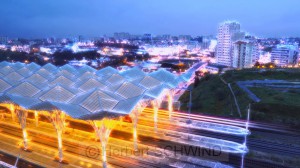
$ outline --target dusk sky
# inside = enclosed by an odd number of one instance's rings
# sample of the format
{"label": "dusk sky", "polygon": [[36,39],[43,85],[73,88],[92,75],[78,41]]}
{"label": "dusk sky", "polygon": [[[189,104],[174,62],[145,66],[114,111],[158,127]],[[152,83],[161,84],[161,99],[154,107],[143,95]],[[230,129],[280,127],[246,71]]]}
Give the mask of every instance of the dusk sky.
{"label": "dusk sky", "polygon": [[236,20],[240,22],[243,30],[257,36],[264,37],[275,37],[300,36],[300,24],[299,20],[300,12],[300,0],[250,0],[246,1],[242,0],[1,0],[0,5],[0,36],[33,38],[44,37],[65,37],[82,35],[89,37],[96,37],[104,34],[111,35],[115,32],[128,32],[132,34],[137,34],[150,33],[155,35],[160,34],[168,34],[177,35],[181,34],[200,35],[216,35],[218,24],[223,21],[228,20]]}

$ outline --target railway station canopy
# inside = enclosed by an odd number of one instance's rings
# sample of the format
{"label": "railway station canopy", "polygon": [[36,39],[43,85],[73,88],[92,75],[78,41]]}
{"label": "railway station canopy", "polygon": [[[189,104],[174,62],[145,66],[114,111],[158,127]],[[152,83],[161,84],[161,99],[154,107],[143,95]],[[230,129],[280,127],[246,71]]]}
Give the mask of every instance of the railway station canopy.
{"label": "railway station canopy", "polygon": [[106,67],[102,69],[98,70],[86,65],[79,68],[75,68],[67,64],[61,67],[57,67],[49,63],[43,66],[37,65],[36,63],[24,64],[19,62],[11,63],[5,61],[0,63],[0,104],[13,104],[28,110],[43,111],[49,111],[58,110],[62,111],[73,118],[86,120],[99,119],[106,117],[116,117],[130,114],[138,105],[148,103],[152,100],[163,97],[168,91],[177,88],[180,84],[188,81],[192,76],[194,72],[199,66],[194,66],[179,76],[167,71],[163,69],[150,73],[146,73],[136,67],[120,72],[116,69],[111,67]]}

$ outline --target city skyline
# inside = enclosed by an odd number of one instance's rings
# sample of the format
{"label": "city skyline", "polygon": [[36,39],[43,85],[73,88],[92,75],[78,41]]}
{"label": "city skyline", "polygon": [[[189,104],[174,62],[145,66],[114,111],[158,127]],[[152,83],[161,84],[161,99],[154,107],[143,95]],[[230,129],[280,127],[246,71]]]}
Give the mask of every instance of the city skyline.
{"label": "city skyline", "polygon": [[104,168],[124,167],[128,168],[153,167],[175,168],[179,167],[192,168],[196,167],[221,168],[300,168],[300,43],[300,24],[296,21],[300,13],[300,0],[273,1],[269,0],[260,1],[222,0],[87,0],[1,0],[0,5],[0,168],[55,168],[59,167]]}
{"label": "city skyline", "polygon": [[176,35],[187,34],[194,36],[201,35],[216,35],[219,23],[228,20],[236,20],[240,22],[244,31],[260,37],[295,37],[300,36],[299,30],[300,24],[295,22],[297,16],[300,12],[297,8],[300,4],[300,2],[293,0],[283,3],[282,2],[266,1],[261,2],[257,0],[248,3],[231,0],[224,2],[201,2],[192,0],[188,2],[178,1],[145,1],[141,2],[131,0],[106,2],[93,0],[88,3],[81,1],[73,1],[67,0],[62,2],[54,1],[32,1],[28,2],[12,1],[7,1],[1,2],[0,11],[0,36],[7,36],[13,38],[19,37],[28,38],[59,37],[73,36],[82,35],[88,37],[96,37],[104,35],[111,35],[115,32],[128,32],[131,34],[139,34],[150,33],[155,35],[166,34]]}

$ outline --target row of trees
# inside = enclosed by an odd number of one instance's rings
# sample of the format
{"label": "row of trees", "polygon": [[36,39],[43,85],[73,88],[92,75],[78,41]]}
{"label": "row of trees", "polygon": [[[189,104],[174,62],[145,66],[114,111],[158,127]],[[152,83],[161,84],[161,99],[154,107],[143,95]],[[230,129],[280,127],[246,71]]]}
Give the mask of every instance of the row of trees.
{"label": "row of trees", "polygon": [[38,58],[38,56],[33,54],[34,53],[18,52],[13,52],[9,50],[0,50],[0,63],[1,61],[16,62],[36,62],[38,64],[43,65],[46,63],[43,60]]}
{"label": "row of trees", "polygon": [[58,66],[64,65],[64,64],[68,63],[68,61],[76,59],[77,60],[81,60],[85,57],[87,59],[95,60],[96,59],[100,58],[100,54],[95,51],[90,51],[84,52],[74,53],[70,50],[63,50],[65,51],[61,51],[55,52],[52,56],[53,64],[57,65]]}
{"label": "row of trees", "polygon": [[[48,61],[58,66],[64,65],[64,64],[68,63],[68,61],[76,59],[77,60],[82,60],[84,56],[87,60],[95,60],[101,58],[99,57],[104,57],[95,51],[91,51],[76,53],[71,52],[73,51],[63,51],[59,52],[55,52],[52,56],[48,56],[48,57],[52,58]],[[48,62],[41,59],[42,58],[37,55],[32,54],[34,53],[18,52],[13,52],[8,50],[4,51],[5,50],[0,50],[0,62],[2,61],[15,62],[34,62],[41,65],[48,63]],[[110,61],[103,63],[102,66],[108,66],[106,65],[115,66],[122,65],[126,64],[127,61],[142,60],[147,60],[150,58],[149,54],[142,55],[132,54],[127,54],[121,57],[119,56],[110,56]]]}
{"label": "row of trees", "polygon": [[256,68],[276,68],[276,65],[273,63],[264,63],[266,64],[262,63],[256,62],[254,66]]}
{"label": "row of trees", "polygon": [[[133,61],[138,60],[142,61],[143,60],[147,60],[150,58],[149,54],[145,54],[141,55],[137,54],[134,52],[128,52],[123,54],[125,55],[121,56],[104,56],[100,54],[95,51],[90,51],[84,52],[74,53],[71,51],[63,51],[59,52],[55,52],[52,57],[53,61],[53,64],[60,66],[65,64],[69,62],[68,61],[76,59],[77,60],[81,60],[84,58],[88,60],[97,60],[102,57],[108,57],[110,61],[105,62],[100,66],[108,66],[106,65],[113,66],[117,66],[126,64],[127,61]],[[101,63],[98,60],[99,64]]]}

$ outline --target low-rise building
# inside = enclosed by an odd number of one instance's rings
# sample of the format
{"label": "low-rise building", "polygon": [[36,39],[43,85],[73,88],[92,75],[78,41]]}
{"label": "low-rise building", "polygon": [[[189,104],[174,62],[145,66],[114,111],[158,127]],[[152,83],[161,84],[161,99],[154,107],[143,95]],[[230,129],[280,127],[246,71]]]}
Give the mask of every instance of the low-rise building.
{"label": "low-rise building", "polygon": [[296,65],[298,61],[299,57],[298,52],[299,54],[298,44],[296,45],[277,45],[276,48],[273,49],[271,55],[271,62],[278,66],[283,66]]}

